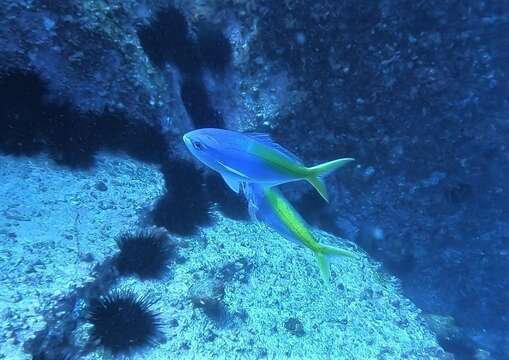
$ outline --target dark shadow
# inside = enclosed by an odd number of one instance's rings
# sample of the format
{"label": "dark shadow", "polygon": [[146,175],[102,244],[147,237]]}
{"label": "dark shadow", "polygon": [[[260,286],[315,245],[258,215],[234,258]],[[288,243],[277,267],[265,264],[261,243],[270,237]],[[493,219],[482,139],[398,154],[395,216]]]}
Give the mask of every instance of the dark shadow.
{"label": "dark shadow", "polygon": [[167,63],[176,65],[182,74],[183,82],[181,86],[181,98],[186,109],[196,128],[211,127],[217,127],[224,128],[224,122],[221,115],[211,105],[209,97],[202,79],[202,69],[205,67],[220,73],[224,72],[231,61],[232,48],[228,40],[220,30],[212,25],[201,24],[198,35],[198,41],[195,41],[189,32],[189,27],[183,14],[177,8],[169,7],[158,12],[150,23],[139,28],[138,34],[142,47],[153,64],[161,69]]}
{"label": "dark shadow", "polygon": [[182,235],[190,235],[196,232],[199,226],[206,225],[211,223],[210,210],[210,202],[204,184],[204,178],[202,172],[196,168],[193,164],[183,160],[174,159],[164,164],[161,169],[164,175],[167,192],[158,201],[152,215],[152,219],[156,225],[164,227],[171,232]]}
{"label": "dark shadow", "polygon": [[247,202],[243,195],[237,194],[230,189],[219,174],[215,173],[211,173],[206,178],[207,191],[212,202],[217,204],[219,210],[224,215],[230,218],[240,220],[245,220],[249,219]]}
{"label": "dark shadow", "polygon": [[197,40],[203,65],[209,69],[218,73],[224,73],[227,68],[231,64],[232,56],[232,47],[229,41],[218,27],[216,27],[211,24],[202,24],[199,29]]}
{"label": "dark shadow", "polygon": [[194,74],[199,71],[201,67],[201,63],[198,49],[189,34],[187,21],[183,14],[173,7],[169,7],[158,12],[149,24],[141,27],[138,31],[140,42],[145,52],[153,64],[159,67],[163,67],[167,63],[173,63],[185,74]]}
{"label": "dark shadow", "polygon": [[143,122],[130,119],[122,112],[87,113],[75,111],[69,103],[56,104],[48,103],[45,97],[47,91],[46,85],[36,73],[15,71],[0,76],[0,151],[7,154],[28,156],[46,152],[59,164],[73,168],[88,168],[94,164],[95,155],[100,149],[125,152],[134,158],[145,162],[160,163],[167,157],[167,148],[166,139],[160,128]]}
{"label": "dark shadow", "polygon": [[192,118],[195,128],[206,128],[208,127],[221,128],[225,127],[222,117],[212,106],[202,80],[198,77],[187,77],[183,82],[181,89],[181,97],[188,114]]}

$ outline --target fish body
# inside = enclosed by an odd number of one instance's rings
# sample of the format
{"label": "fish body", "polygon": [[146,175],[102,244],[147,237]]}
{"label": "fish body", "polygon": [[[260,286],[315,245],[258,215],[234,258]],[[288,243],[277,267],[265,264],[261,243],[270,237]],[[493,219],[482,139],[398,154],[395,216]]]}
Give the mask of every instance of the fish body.
{"label": "fish body", "polygon": [[350,158],[339,159],[312,167],[306,167],[298,157],[275,142],[267,134],[251,133],[241,133],[224,129],[206,128],[191,131],[185,134],[183,138],[188,149],[197,159],[212,169],[220,173],[231,189],[238,193],[242,183],[256,183],[261,184],[265,187],[270,187],[285,183],[305,179],[313,185],[326,201],[329,198],[322,178],[331,172],[354,160]]}
{"label": "fish body", "polygon": [[248,201],[250,214],[257,221],[264,223],[272,228],[285,238],[304,246],[313,251],[317,259],[321,275],[325,283],[330,283],[330,268],[327,260],[327,256],[342,256],[353,257],[355,256],[352,252],[319,243],[304,220],[287,200],[281,192],[275,188],[261,186],[260,184],[251,183],[244,186],[244,192]]}

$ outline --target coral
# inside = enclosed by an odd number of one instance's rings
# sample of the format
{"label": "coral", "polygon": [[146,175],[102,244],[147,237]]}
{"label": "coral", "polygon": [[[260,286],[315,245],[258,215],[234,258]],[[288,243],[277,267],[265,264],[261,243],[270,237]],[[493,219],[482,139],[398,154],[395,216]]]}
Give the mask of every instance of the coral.
{"label": "coral", "polygon": [[[136,289],[135,294],[150,293],[163,300],[153,310],[160,310],[166,334],[166,320],[171,327],[165,344],[136,352],[132,358],[166,359],[170,356],[181,358],[221,358],[226,352],[245,357],[257,356],[264,347],[268,358],[348,358],[352,353],[363,359],[375,358],[387,347],[391,352],[390,359],[423,358],[441,358],[437,356],[426,356],[430,349],[440,350],[433,335],[420,321],[417,308],[402,296],[395,280],[380,278],[377,265],[361,252],[356,260],[342,259],[331,265],[334,281],[331,289],[316,285],[315,259],[303,249],[293,245],[265,227],[249,222],[234,221],[215,214],[215,225],[200,229],[200,233],[181,241],[188,247],[178,249],[187,259],[172,275],[172,281],[138,281],[134,278],[118,278],[110,248],[96,239],[106,236],[110,239],[128,229],[134,228],[141,221],[132,215],[150,203],[161,191],[164,179],[156,166],[147,165],[122,157],[100,156],[97,167],[89,171],[71,171],[47,165],[47,158],[43,156],[32,159],[1,156],[4,167],[3,192],[7,208],[16,203],[19,209],[32,209],[36,212],[45,211],[59,217],[34,217],[34,222],[20,221],[18,229],[4,229],[17,232],[17,237],[2,243],[3,253],[14,250],[14,242],[19,243],[18,253],[27,255],[26,249],[32,248],[34,234],[22,235],[34,225],[41,229],[38,240],[48,245],[35,248],[20,269],[18,256],[4,257],[8,266],[3,281],[10,285],[2,290],[14,301],[0,303],[4,323],[13,325],[17,337],[8,337],[0,349],[7,359],[19,359],[31,356],[15,356],[7,345],[17,339],[27,339],[22,346],[27,354],[73,351],[85,359],[108,357],[109,353],[88,338],[92,325],[85,315],[86,304],[110,291],[111,287]],[[81,207],[92,208],[97,201],[92,192],[100,199],[107,196],[117,201],[117,211],[92,211],[82,217],[83,225],[89,225],[89,241],[85,249],[94,254],[96,266],[76,262],[74,256],[69,256],[69,239],[56,237],[45,228],[55,228],[64,235],[72,221],[67,203],[54,201],[55,195],[79,201]],[[300,320],[306,333],[304,337],[292,336],[283,325],[291,316]],[[342,241],[321,232],[316,232],[321,242],[333,244]],[[108,189],[105,193],[93,189],[97,181],[106,181]],[[35,265],[37,272],[24,271],[35,260],[41,260],[46,266]],[[203,279],[210,284],[209,290],[194,288]],[[377,298],[363,296],[366,288],[372,289]],[[25,289],[20,302],[14,296],[21,289]],[[31,171],[28,182],[24,183],[27,171]],[[390,341],[386,339],[410,339],[410,341]],[[196,295],[193,308],[190,295]],[[246,274],[249,284],[241,283]],[[38,191],[44,185],[49,191]],[[40,298],[38,302],[25,300]]]}
{"label": "coral", "polygon": [[157,278],[163,275],[167,269],[169,263],[175,253],[175,246],[171,243],[165,230],[161,229],[148,230],[135,233],[123,234],[116,240],[120,251],[116,258],[116,266],[121,275],[136,275],[142,279],[153,278]]}
{"label": "coral", "polygon": [[189,235],[195,232],[200,225],[205,225],[210,223],[210,202],[204,187],[202,172],[191,163],[183,160],[175,159],[165,163],[162,167],[167,191],[158,201],[152,213],[153,222],[158,226],[165,227],[168,231],[183,235]]}
{"label": "coral", "polygon": [[91,301],[89,309],[89,320],[92,325],[90,336],[93,341],[98,343],[114,354],[126,353],[130,353],[135,350],[150,345],[155,345],[159,342],[158,338],[160,334],[161,322],[159,314],[151,308],[156,302],[147,295],[137,295],[130,290],[123,289],[114,291],[103,297]]}

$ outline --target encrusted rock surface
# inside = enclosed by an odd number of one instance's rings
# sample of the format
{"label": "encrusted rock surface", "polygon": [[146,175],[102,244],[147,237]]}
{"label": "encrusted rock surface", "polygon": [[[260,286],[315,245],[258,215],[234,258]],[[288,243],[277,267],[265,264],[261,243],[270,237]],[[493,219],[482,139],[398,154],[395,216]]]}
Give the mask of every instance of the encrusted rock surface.
{"label": "encrusted rock surface", "polygon": [[[311,222],[354,241],[402,279],[405,293],[427,312],[454,316],[464,334],[497,356],[508,357],[507,317],[509,256],[507,233],[509,154],[507,49],[509,45],[509,5],[503,1],[446,1],[404,2],[395,0],[373,1],[227,1],[179,0],[171,3],[187,21],[186,46],[198,46],[202,52],[209,48],[200,43],[200,31],[205,28],[221,32],[231,45],[231,61],[223,72],[200,64],[190,76],[171,61],[161,66],[154,65],[140,41],[138,30],[149,25],[168,2],[155,0],[135,1],[85,1],[5,0],[0,3],[0,72],[16,69],[32,70],[49,83],[48,102],[69,102],[82,112],[122,111],[137,121],[161,125],[165,131],[178,135],[195,125],[224,123],[229,128],[272,132],[276,139],[311,164],[343,155],[355,157],[359,164],[329,180],[333,201],[327,209],[311,195],[301,196],[309,188],[296,186],[294,201],[301,198],[299,208]],[[20,223],[27,214],[10,210],[5,215]],[[187,97],[181,95],[184,84]]]}

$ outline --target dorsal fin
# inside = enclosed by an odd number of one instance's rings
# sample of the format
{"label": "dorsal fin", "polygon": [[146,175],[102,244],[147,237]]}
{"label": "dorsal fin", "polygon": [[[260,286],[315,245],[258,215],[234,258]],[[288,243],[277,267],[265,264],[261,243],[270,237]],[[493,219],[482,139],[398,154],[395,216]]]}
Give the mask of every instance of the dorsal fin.
{"label": "dorsal fin", "polygon": [[299,164],[303,164],[302,160],[297,156],[274,141],[269,134],[264,133],[248,132],[244,133],[244,134],[261,143],[281,153],[286,157],[291,160]]}

